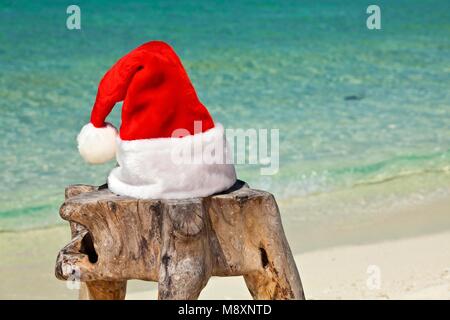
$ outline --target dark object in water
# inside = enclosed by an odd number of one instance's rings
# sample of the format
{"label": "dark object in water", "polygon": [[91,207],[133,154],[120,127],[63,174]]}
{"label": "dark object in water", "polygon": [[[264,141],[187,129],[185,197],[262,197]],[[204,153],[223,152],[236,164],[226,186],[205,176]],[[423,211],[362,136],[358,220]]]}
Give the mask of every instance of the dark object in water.
{"label": "dark object in water", "polygon": [[361,100],[363,99],[363,96],[353,95],[348,95],[350,96],[346,96],[345,95],[344,100],[348,101]]}

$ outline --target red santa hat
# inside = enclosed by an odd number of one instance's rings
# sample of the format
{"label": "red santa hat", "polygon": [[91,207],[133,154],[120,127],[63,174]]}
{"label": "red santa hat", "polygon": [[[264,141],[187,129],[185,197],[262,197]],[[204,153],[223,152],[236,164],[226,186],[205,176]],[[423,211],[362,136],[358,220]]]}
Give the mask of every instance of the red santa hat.
{"label": "red santa hat", "polygon": [[[77,138],[79,151],[86,161],[94,164],[106,162],[116,157],[119,166],[112,170],[108,178],[108,187],[112,192],[139,198],[184,198],[206,196],[229,188],[236,182],[235,168],[231,163],[223,128],[220,124],[215,124],[207,109],[199,100],[192,84],[178,56],[168,44],[158,41],[152,41],[135,49],[120,59],[104,76],[99,85],[96,100],[91,113],[90,123],[84,126]],[[123,101],[120,132],[105,120],[116,103]],[[190,151],[190,157],[174,158],[175,154]],[[205,151],[209,155],[213,155],[213,161],[204,159]]]}

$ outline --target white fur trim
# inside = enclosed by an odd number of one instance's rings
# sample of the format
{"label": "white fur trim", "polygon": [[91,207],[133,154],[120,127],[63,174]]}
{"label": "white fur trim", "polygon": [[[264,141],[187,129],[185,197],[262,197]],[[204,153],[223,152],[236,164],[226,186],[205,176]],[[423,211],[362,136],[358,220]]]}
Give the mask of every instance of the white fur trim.
{"label": "white fur trim", "polygon": [[92,164],[99,164],[107,162],[115,157],[116,149],[116,137],[118,136],[117,129],[111,124],[107,123],[105,127],[97,128],[91,123],[89,123],[82,128],[77,138],[78,146],[79,151],[84,160]]}
{"label": "white fur trim", "polygon": [[[217,192],[223,191],[231,187],[236,182],[236,175],[234,166],[230,160],[230,155],[224,134],[224,129],[219,123],[215,127],[205,132],[180,138],[164,138],[127,141],[117,138],[117,159],[119,166],[112,170],[108,178],[108,187],[114,193],[142,199],[174,199],[200,197],[208,196]],[[192,150],[193,155],[201,156],[206,151],[224,157],[225,161],[182,162],[173,157],[181,150]]]}

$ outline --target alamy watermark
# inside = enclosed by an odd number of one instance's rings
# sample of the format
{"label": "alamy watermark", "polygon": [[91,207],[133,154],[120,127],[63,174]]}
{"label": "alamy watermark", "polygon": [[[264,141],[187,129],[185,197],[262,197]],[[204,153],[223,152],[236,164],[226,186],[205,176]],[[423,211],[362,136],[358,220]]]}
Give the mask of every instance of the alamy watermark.
{"label": "alamy watermark", "polygon": [[381,10],[379,6],[377,5],[369,5],[366,10],[366,13],[369,14],[369,15],[366,21],[366,25],[369,30],[380,30],[381,28]]}
{"label": "alamy watermark", "polygon": [[66,287],[71,290],[78,290],[80,289],[81,281],[80,282],[81,276],[81,271],[79,267],[68,264],[63,264],[62,269],[63,267],[63,274],[67,275]]}
{"label": "alamy watermark", "polygon": [[378,290],[380,289],[382,284],[381,275],[381,268],[377,265],[369,265],[367,268],[366,273],[369,275],[366,280],[366,285],[369,290]]}
{"label": "alamy watermark", "polygon": [[[227,128],[222,133],[219,129],[202,131],[202,121],[194,121],[194,134],[191,136],[189,131],[185,129],[178,129],[173,132],[171,142],[173,143],[171,151],[171,161],[177,165],[186,164],[244,164],[257,165],[261,166],[260,171],[260,175],[275,175],[279,170],[279,129],[233,129]],[[224,135],[227,139],[222,139]]]}
{"label": "alamy watermark", "polygon": [[[66,12],[69,15],[66,20],[66,26],[68,30],[81,30],[81,10],[79,6],[72,4],[67,7]],[[379,6],[372,4],[367,7],[366,12],[369,15],[366,20],[366,27],[370,30],[381,30],[381,10]]]}
{"label": "alamy watermark", "polygon": [[71,5],[67,7],[66,12],[69,15],[66,20],[66,26],[68,30],[80,30],[81,28],[81,10],[79,6],[77,5]]}

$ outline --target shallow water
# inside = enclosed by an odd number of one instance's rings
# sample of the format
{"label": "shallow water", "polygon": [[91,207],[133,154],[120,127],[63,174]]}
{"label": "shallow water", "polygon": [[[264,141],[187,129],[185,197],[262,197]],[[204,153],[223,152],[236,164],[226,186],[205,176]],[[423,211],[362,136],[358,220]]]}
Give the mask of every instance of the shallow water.
{"label": "shallow water", "polygon": [[[93,167],[84,164],[77,152],[75,138],[80,128],[87,122],[99,79],[119,57],[143,42],[158,38],[169,42],[179,54],[202,100],[216,120],[231,128],[280,129],[280,170],[275,176],[260,176],[258,166],[238,165],[238,175],[252,186],[272,191],[282,203],[301,203],[302,210],[283,212],[288,219],[327,221],[331,216],[338,221],[353,221],[376,213],[368,208],[413,204],[433,196],[447,196],[450,192],[450,7],[449,1],[377,1],[382,10],[382,31],[369,31],[365,26],[367,2],[361,1],[275,1],[263,4],[259,1],[228,3],[198,1],[188,4],[165,0],[141,3],[137,1],[78,1],[82,14],[82,30],[70,31],[65,28],[67,3],[63,1],[3,1],[0,5],[0,145],[0,230],[14,230],[52,225],[60,221],[57,212],[63,197],[63,187],[73,183],[102,184],[114,163]],[[116,106],[109,120],[119,126],[120,106]],[[340,210],[332,210],[337,202]]]}

